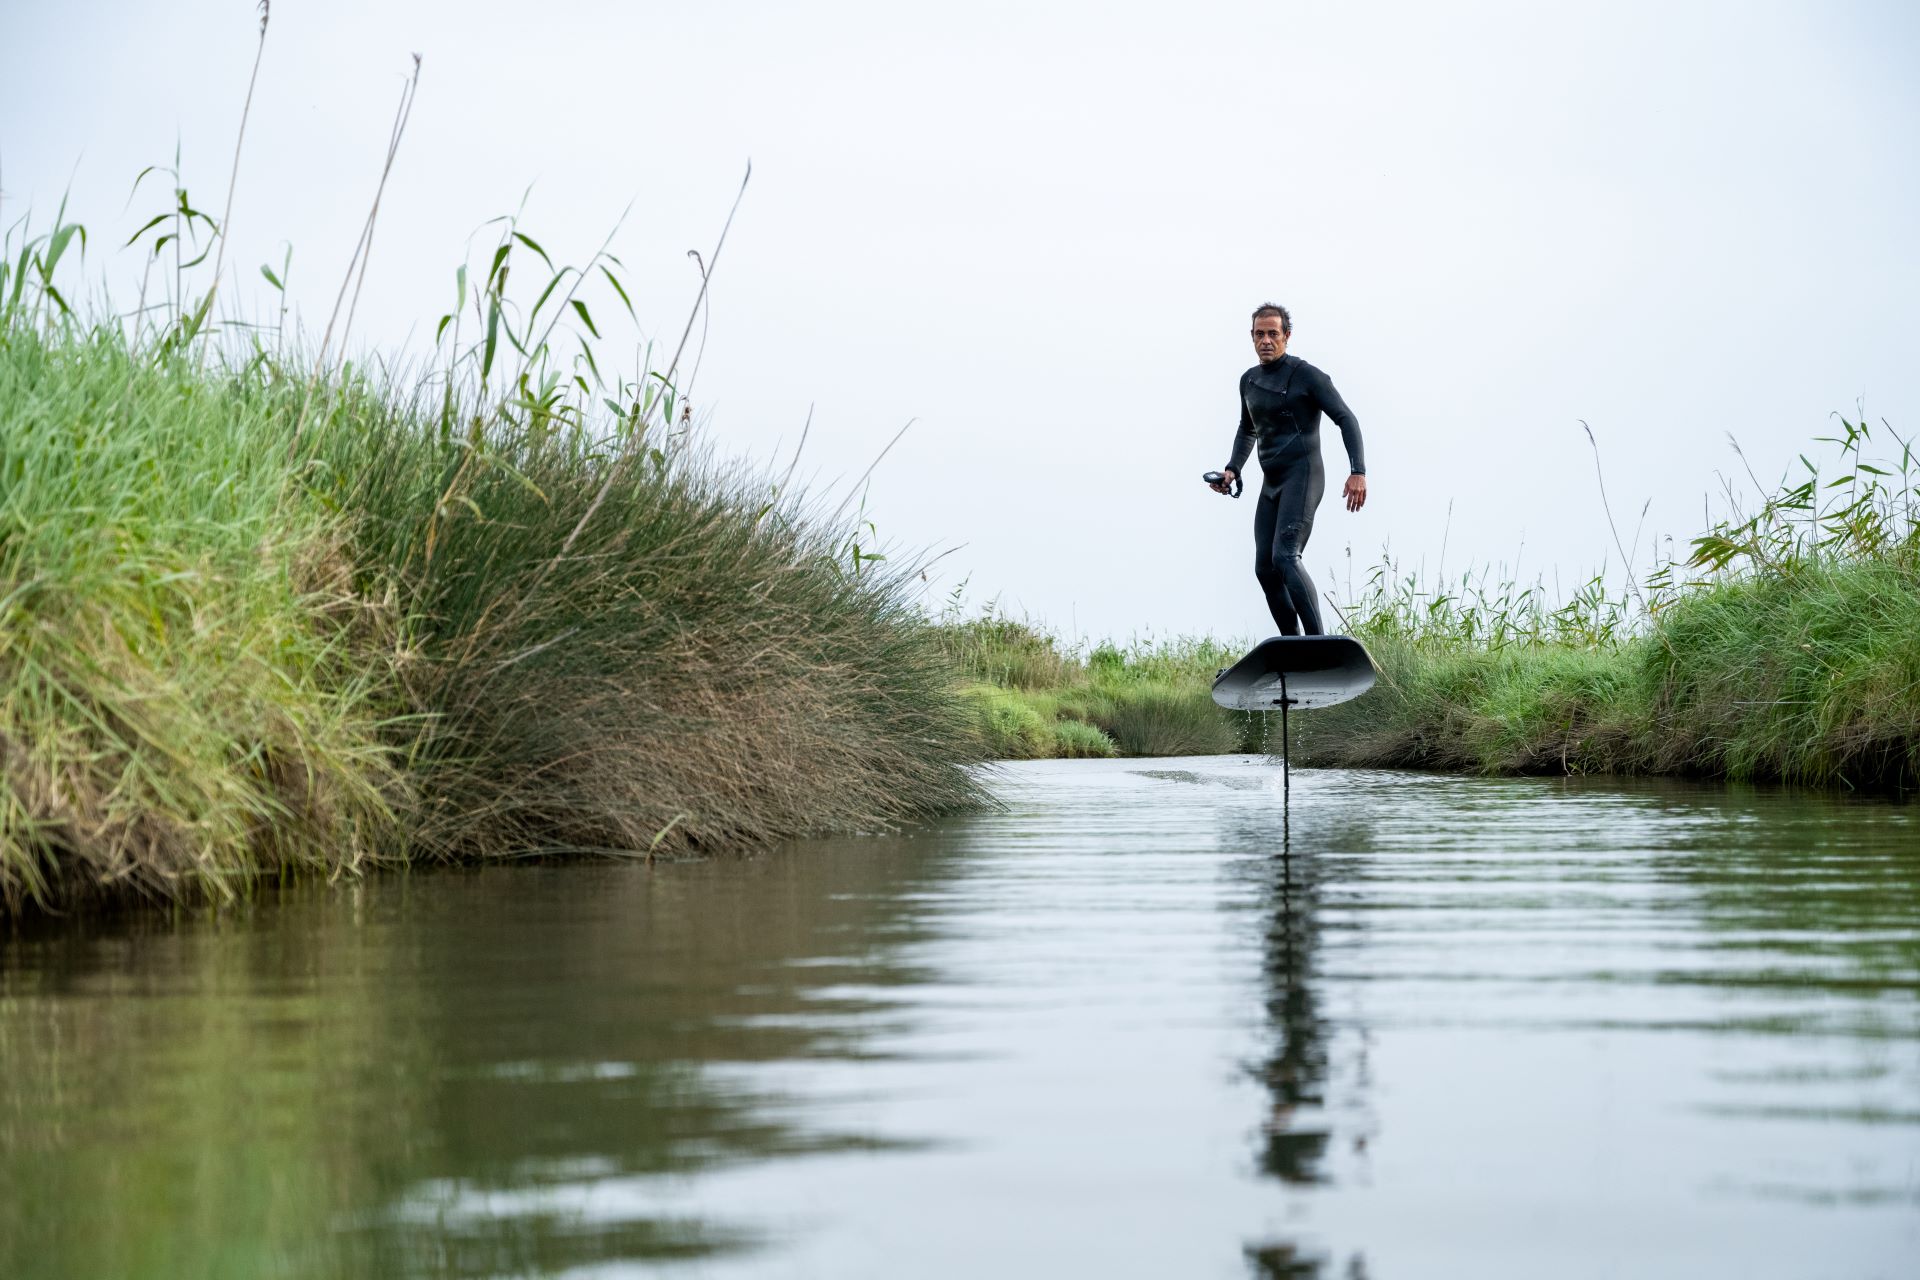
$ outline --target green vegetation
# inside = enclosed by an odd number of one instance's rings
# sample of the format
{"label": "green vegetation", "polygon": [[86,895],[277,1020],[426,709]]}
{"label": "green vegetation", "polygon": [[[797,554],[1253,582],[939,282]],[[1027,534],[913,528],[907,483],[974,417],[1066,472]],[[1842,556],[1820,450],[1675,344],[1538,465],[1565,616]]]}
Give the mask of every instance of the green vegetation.
{"label": "green vegetation", "polygon": [[[1689,557],[1611,595],[1597,576],[1563,602],[1550,599],[1544,585],[1492,581],[1483,573],[1432,586],[1385,563],[1342,616],[1375,656],[1383,678],[1367,697],[1295,720],[1295,759],[1302,764],[1431,768],[1481,772],[1682,774],[1880,789],[1920,784],[1920,478],[1911,446],[1898,440],[1885,466],[1868,460],[1872,437],[1865,424],[1842,422],[1835,475],[1806,460],[1804,476],[1695,539]],[[946,644],[971,681],[967,691],[995,756],[1007,757],[1206,754],[1266,749],[1260,717],[1221,714],[1205,692],[1215,670],[1237,658],[1243,646],[1195,639],[1123,650],[1104,644],[1082,654],[1041,629],[992,615],[943,625]]]}
{"label": "green vegetation", "polygon": [[1107,642],[1084,653],[1035,626],[990,611],[973,620],[945,619],[940,632],[948,651],[968,682],[964,691],[975,711],[990,755],[1005,759],[1106,756],[1161,756],[1223,753],[1258,749],[1259,718],[1222,713],[1212,702],[1208,691],[1215,672],[1237,658],[1239,646],[1207,640],[1184,639],[1120,648]]}
{"label": "green vegetation", "polygon": [[[879,563],[845,513],[701,447],[672,362],[622,379],[603,377],[596,306],[632,313],[618,261],[602,250],[582,267],[560,266],[511,218],[477,265],[460,269],[433,365],[416,382],[369,375],[339,361],[353,312],[310,353],[279,330],[216,324],[213,281],[195,293],[194,270],[224,238],[176,182],[169,205],[134,238],[169,294],[124,318],[69,302],[88,234],[61,213],[45,235],[21,224],[7,240],[0,278],[0,903],[8,912],[112,896],[226,900],[265,876],[352,873],[373,861],[733,848],[813,831],[874,829],[973,801],[979,744],[941,639],[912,602],[916,565]],[[538,288],[509,290],[516,270]]]}
{"label": "green vegetation", "polygon": [[1595,582],[1566,606],[1550,610],[1538,588],[1423,590],[1412,579],[1381,572],[1351,617],[1383,670],[1382,684],[1364,700],[1303,717],[1300,758],[1308,763],[1416,766],[1496,772],[1676,773],[1865,788],[1905,788],[1920,782],[1920,493],[1912,447],[1902,440],[1887,466],[1866,459],[1871,437],[1864,423],[1843,423],[1835,476],[1803,458],[1804,476],[1765,498],[1753,514],[1736,512],[1696,540],[1686,564],[1666,564],[1626,594],[1609,600]]}
{"label": "green vegetation", "polygon": [[390,844],[396,774],[382,740],[381,676],[365,655],[394,629],[390,603],[349,591],[341,573],[349,526],[316,502],[287,501],[291,474],[270,388],[258,380],[201,376],[176,353],[135,351],[108,330],[37,329],[18,305],[0,320],[0,715],[0,893],[10,907],[98,890],[228,895],[257,874],[289,865],[348,871]]}

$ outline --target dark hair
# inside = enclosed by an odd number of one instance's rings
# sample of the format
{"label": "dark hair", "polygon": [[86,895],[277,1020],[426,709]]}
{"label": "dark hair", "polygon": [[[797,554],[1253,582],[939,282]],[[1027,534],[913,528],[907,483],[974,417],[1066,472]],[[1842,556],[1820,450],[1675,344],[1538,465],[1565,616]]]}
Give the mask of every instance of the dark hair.
{"label": "dark hair", "polygon": [[1276,316],[1280,319],[1283,335],[1291,337],[1291,319],[1290,314],[1286,308],[1276,303],[1266,302],[1256,308],[1252,314],[1252,320],[1256,321],[1263,317]]}

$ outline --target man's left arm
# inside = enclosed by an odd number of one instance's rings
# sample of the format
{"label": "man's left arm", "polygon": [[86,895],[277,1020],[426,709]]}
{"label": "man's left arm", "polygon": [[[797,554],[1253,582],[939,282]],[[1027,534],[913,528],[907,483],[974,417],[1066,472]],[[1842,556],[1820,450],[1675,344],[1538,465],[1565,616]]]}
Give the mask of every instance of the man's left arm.
{"label": "man's left arm", "polygon": [[1318,371],[1314,389],[1315,398],[1320,408],[1340,429],[1350,465],[1350,473],[1343,487],[1343,497],[1347,511],[1357,511],[1365,504],[1367,488],[1363,443],[1357,418],[1341,397],[1331,380],[1323,371]]}

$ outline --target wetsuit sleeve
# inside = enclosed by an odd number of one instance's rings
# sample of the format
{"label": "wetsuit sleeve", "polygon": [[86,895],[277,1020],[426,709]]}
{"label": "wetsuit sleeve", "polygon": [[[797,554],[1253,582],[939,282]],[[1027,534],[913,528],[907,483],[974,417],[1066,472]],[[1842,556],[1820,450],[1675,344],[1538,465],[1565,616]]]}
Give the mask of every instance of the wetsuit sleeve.
{"label": "wetsuit sleeve", "polygon": [[1254,429],[1245,393],[1245,380],[1243,375],[1240,386],[1239,402],[1241,407],[1238,429],[1235,436],[1228,469],[1244,478],[1244,465],[1254,446],[1255,440]]}
{"label": "wetsuit sleeve", "polygon": [[1318,375],[1314,390],[1315,396],[1321,410],[1339,426],[1349,459],[1351,473],[1362,475],[1366,473],[1362,439],[1357,419],[1335,388],[1330,378],[1322,371],[1316,371]]}

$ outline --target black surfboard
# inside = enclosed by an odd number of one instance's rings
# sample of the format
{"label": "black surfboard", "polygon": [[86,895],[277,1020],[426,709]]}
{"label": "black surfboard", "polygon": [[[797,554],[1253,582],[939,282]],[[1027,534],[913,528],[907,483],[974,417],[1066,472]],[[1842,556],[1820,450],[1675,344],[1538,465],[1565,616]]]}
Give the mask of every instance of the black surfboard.
{"label": "black surfboard", "polygon": [[1359,641],[1346,635],[1280,636],[1263,641],[1232,666],[1219,673],[1211,689],[1214,702],[1230,710],[1258,711],[1326,707],[1358,697],[1372,687],[1377,676],[1369,654]]}

